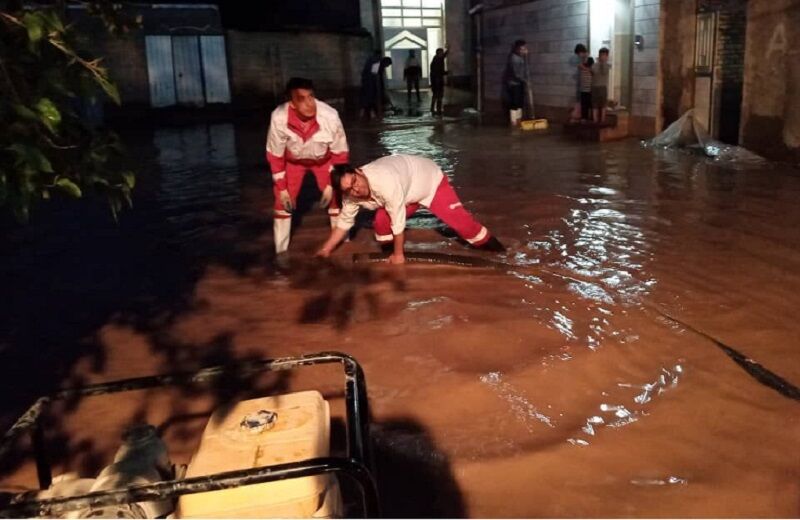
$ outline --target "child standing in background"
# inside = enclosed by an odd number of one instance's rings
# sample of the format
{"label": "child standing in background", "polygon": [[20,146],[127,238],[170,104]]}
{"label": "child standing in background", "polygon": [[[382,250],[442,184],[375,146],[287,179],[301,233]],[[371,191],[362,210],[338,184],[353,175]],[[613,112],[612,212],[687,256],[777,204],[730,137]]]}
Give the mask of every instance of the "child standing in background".
{"label": "child standing in background", "polygon": [[592,69],[592,77],[591,100],[593,111],[593,120],[597,123],[605,123],[606,117],[606,107],[608,99],[608,82],[609,72],[611,65],[608,61],[609,55],[609,50],[605,47],[600,49],[597,62]]}
{"label": "child standing in background", "polygon": [[580,74],[580,93],[581,115],[581,122],[587,122],[591,119],[592,99],[592,87],[593,77],[592,68],[594,64],[593,58],[588,57],[585,62],[581,64],[579,68]]}

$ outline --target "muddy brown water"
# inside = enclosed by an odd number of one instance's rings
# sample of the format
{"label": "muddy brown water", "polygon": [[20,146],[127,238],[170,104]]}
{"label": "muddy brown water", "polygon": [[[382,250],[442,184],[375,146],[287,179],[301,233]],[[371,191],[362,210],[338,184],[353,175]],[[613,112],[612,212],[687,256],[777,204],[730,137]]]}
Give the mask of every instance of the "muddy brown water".
{"label": "muddy brown water", "polygon": [[[411,263],[399,269],[375,262],[353,262],[353,255],[378,251],[365,228],[335,253],[332,263],[317,263],[309,257],[327,233],[325,218],[317,208],[306,213],[293,238],[289,269],[276,270],[272,263],[269,185],[264,172],[262,123],[220,124],[165,128],[126,136],[142,170],[135,208],[115,228],[98,205],[61,206],[44,210],[29,229],[9,228],[0,260],[8,295],[2,319],[3,415],[5,422],[35,394],[56,387],[187,369],[244,358],[286,356],[325,350],[347,351],[363,364],[367,377],[384,510],[388,516],[561,517],[793,517],[800,514],[800,403],[790,392],[800,384],[800,204],[800,174],[781,165],[738,170],[690,155],[641,148],[636,140],[605,144],[575,143],[556,134],[532,135],[462,121],[396,118],[385,126],[351,123],[347,129],[356,164],[390,153],[416,153],[434,158],[450,176],[466,206],[510,248],[506,255],[489,255],[466,249],[425,214],[410,221],[408,251],[481,257],[492,262]],[[145,420],[160,426],[176,461],[187,461],[211,409],[247,395],[318,387],[335,402],[339,380],[335,371],[315,370],[215,388],[140,392],[129,396],[94,398],[58,408],[48,424],[57,469],[92,475],[110,461],[124,424]],[[3,465],[3,488],[18,490],[35,484],[34,469],[20,447],[16,459]],[[783,389],[750,375],[714,339],[777,377]]]}

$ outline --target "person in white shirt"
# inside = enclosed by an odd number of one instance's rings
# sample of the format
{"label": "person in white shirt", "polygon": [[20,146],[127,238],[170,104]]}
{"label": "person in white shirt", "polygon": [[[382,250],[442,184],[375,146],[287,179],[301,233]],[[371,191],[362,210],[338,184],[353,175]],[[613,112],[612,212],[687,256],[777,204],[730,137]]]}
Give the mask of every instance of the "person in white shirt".
{"label": "person in white shirt", "polygon": [[384,157],[358,168],[347,165],[335,166],[332,173],[332,185],[342,199],[342,208],[339,218],[328,239],[317,252],[317,256],[328,257],[336,246],[343,240],[354,224],[356,215],[361,208],[377,210],[374,222],[375,239],[384,244],[393,244],[393,251],[389,258],[389,262],[397,264],[404,263],[404,233],[406,221],[420,206],[425,207],[474,247],[491,251],[501,252],[505,250],[502,244],[464,208],[445,175],[436,163],[427,158],[409,155],[395,155]]}
{"label": "person in white shirt", "polygon": [[340,211],[330,183],[330,172],[334,164],[348,163],[349,151],[345,133],[337,111],[327,104],[315,98],[312,80],[301,78],[290,78],[286,90],[289,101],[279,106],[272,112],[266,143],[266,157],[272,174],[274,198],[273,225],[275,247],[278,254],[285,252],[289,246],[292,213],[297,204],[297,199],[307,170],[312,172],[322,193],[320,206],[327,209],[333,227]]}

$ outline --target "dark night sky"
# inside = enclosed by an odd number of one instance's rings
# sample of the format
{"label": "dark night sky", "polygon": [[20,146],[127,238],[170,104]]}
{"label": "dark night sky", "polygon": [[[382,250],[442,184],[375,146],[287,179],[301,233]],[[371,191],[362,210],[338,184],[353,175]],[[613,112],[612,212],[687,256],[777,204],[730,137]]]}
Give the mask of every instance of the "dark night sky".
{"label": "dark night sky", "polygon": [[219,5],[223,24],[226,28],[244,30],[274,30],[288,28],[316,28],[334,30],[360,28],[359,0],[222,0],[212,1],[194,0],[190,3],[214,3]]}

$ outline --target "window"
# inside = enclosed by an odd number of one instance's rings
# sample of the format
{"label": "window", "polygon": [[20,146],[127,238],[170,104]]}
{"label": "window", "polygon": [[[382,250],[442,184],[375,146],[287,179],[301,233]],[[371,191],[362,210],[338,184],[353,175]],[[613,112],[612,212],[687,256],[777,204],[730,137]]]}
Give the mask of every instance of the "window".
{"label": "window", "polygon": [[384,18],[387,17],[400,17],[401,15],[401,9],[382,9],[382,15]]}
{"label": "window", "polygon": [[708,74],[712,72],[714,53],[715,25],[715,13],[711,12],[707,13],[698,13],[697,18],[696,47],[695,64],[695,72],[702,74]]}

